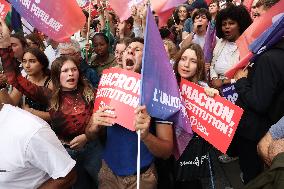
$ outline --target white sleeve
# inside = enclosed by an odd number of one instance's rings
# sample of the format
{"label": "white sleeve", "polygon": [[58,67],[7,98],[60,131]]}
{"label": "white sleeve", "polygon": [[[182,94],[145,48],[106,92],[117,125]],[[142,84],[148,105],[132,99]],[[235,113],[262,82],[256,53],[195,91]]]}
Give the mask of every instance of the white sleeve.
{"label": "white sleeve", "polygon": [[31,138],[26,151],[26,157],[29,162],[34,166],[44,171],[51,177],[54,179],[61,177],[65,177],[72,169],[76,163],[69,155],[55,134],[50,128],[51,127],[46,126],[39,129]]}
{"label": "white sleeve", "polygon": [[214,78],[218,78],[218,74],[216,72],[214,68],[215,62],[213,63],[212,61],[212,65],[210,67],[210,79],[212,80]]}
{"label": "white sleeve", "polygon": [[218,39],[216,44],[213,50],[213,57],[211,62],[210,71],[210,78],[211,80],[216,77],[217,79],[218,77],[218,75],[215,70],[215,64],[217,60],[220,55],[218,55],[219,50],[220,51],[222,43],[222,39]]}

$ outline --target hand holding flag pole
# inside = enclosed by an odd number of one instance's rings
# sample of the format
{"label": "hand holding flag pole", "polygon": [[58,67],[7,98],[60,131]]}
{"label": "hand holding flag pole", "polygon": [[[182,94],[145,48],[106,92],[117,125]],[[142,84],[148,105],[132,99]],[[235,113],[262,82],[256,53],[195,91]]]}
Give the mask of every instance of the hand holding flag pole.
{"label": "hand holding flag pole", "polygon": [[140,151],[141,147],[140,143],[141,137],[141,131],[139,130],[137,131],[138,139],[138,146],[137,161],[137,189],[140,189],[140,157],[141,157],[140,153],[141,149]]}
{"label": "hand holding flag pole", "polygon": [[[148,113],[146,109],[146,106],[139,106],[135,111],[135,115],[136,117],[135,122],[134,126],[135,125],[137,131],[138,139],[138,144],[137,163],[137,189],[141,188],[140,187],[140,156],[141,158],[140,151],[141,146],[140,148],[141,139],[145,139],[149,133],[149,130],[151,118]],[[142,133],[142,138],[141,136]]]}
{"label": "hand holding flag pole", "polygon": [[[141,131],[140,128],[137,132],[138,138],[138,146],[137,161],[137,189],[140,189],[140,163],[141,153],[140,155],[141,149],[141,143],[140,145],[141,137]],[[147,7],[150,7],[150,0],[147,0]],[[142,105],[141,98],[139,104]],[[148,8],[147,11],[149,10]]]}

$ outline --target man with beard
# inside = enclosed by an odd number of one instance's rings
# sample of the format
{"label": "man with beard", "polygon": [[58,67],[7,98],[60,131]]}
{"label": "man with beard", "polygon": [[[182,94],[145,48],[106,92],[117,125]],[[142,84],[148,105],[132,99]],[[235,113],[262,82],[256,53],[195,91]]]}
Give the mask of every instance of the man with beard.
{"label": "man with beard", "polygon": [[[107,132],[106,143],[103,155],[103,160],[102,167],[99,174],[99,189],[118,188],[116,189],[128,188],[136,188],[136,173],[137,143],[137,134],[129,130],[114,123],[115,115],[107,113],[107,110],[113,110],[113,107],[104,107],[93,114],[89,126],[86,131],[87,136],[90,138],[97,135],[100,130],[106,126]],[[151,118],[148,113],[145,106],[139,106],[135,111],[135,129],[141,131],[141,179],[140,184],[142,189],[151,189],[156,188],[157,182],[157,176],[154,164],[153,165],[154,157],[164,158],[165,159],[169,157],[173,149],[173,133],[171,123]],[[134,38],[125,51],[123,55],[123,69],[140,73],[142,62],[144,42],[142,38]],[[127,114],[125,118],[127,120]]]}

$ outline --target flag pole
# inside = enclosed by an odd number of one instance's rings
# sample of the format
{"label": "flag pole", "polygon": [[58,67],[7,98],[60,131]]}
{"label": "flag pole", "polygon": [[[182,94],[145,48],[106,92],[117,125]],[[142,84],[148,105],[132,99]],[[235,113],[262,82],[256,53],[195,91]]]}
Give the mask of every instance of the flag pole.
{"label": "flag pole", "polygon": [[[141,149],[140,145],[141,141],[141,131],[139,130],[137,131],[138,139],[138,145],[137,160],[137,189],[140,189],[140,160],[141,156],[140,152],[141,150],[139,149]],[[151,10],[149,9],[150,5],[151,5],[150,0],[147,0],[147,18],[149,13],[148,11]],[[142,83],[141,81],[140,88],[140,92],[142,92]],[[143,58],[144,60],[145,47],[143,49]],[[142,105],[141,100],[141,96],[140,99],[140,105]],[[149,21],[146,21],[146,25],[148,24],[147,22]],[[142,67],[142,71],[143,73],[143,69]],[[144,35],[145,37],[145,32]],[[142,66],[143,68],[143,65]]]}
{"label": "flag pole", "polygon": [[141,149],[140,145],[141,135],[141,131],[139,130],[137,131],[138,139],[138,145],[137,160],[137,189],[140,189],[140,156],[141,158],[140,151],[140,147]]}
{"label": "flag pole", "polygon": [[[86,37],[87,43],[88,45],[89,43],[89,38],[90,32],[90,28],[91,14],[91,9],[92,1],[89,2],[88,11],[88,15],[89,13],[87,24],[87,37],[86,35],[87,39]],[[86,49],[86,60],[88,63],[88,49]]]}

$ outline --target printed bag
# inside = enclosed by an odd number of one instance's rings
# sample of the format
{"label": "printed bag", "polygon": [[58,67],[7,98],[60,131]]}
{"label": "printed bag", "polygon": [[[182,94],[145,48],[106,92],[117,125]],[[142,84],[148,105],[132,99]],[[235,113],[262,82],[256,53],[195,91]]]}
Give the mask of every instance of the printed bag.
{"label": "printed bag", "polygon": [[191,139],[191,140],[184,151],[180,158],[177,160],[175,164],[176,178],[177,181],[187,181],[191,180],[195,178],[209,177],[210,176],[209,167],[209,162],[208,153],[210,146],[205,140],[197,135]]}

